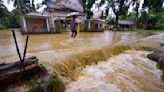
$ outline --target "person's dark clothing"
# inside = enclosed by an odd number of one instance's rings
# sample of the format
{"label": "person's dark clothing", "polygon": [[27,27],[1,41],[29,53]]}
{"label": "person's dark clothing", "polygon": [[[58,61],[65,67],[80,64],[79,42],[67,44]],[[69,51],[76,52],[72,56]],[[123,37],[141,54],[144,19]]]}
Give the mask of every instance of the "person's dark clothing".
{"label": "person's dark clothing", "polygon": [[71,20],[70,22],[70,26],[72,34],[71,37],[76,37],[77,33],[76,27],[76,23],[75,20]]}

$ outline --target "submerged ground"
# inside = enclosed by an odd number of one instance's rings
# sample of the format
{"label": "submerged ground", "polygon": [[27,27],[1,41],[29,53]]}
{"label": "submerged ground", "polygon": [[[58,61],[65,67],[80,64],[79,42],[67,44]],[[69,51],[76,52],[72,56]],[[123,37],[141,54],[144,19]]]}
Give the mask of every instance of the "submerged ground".
{"label": "submerged ground", "polygon": [[[143,33],[131,32],[117,32],[105,31],[105,32],[79,33],[77,37],[74,39],[70,38],[70,33],[55,34],[45,35],[30,35],[28,49],[28,56],[29,56],[33,55],[38,57],[40,60],[40,62],[55,62],[55,60],[60,59],[62,59],[71,54],[76,54],[80,52],[82,52],[86,50],[90,50],[105,47],[103,46],[108,46],[120,43],[129,43],[140,39],[148,36],[153,34],[147,33],[148,34]],[[13,37],[12,36],[12,32],[9,30],[3,30],[5,31],[0,31],[0,54],[1,62],[11,62],[17,60],[18,60],[17,54]],[[22,36],[18,30],[17,29],[16,33],[20,50],[23,52],[25,43],[26,35]]]}
{"label": "submerged ground", "polygon": [[[91,66],[86,64],[86,67],[79,70],[80,71],[74,80],[66,83],[66,92],[164,92],[164,84],[161,79],[162,72],[156,69],[155,63],[147,59],[146,55],[151,52],[147,51],[127,50],[126,51],[117,55],[113,55],[106,60],[107,61],[102,61],[96,64],[92,64]],[[99,49],[103,49],[105,47],[111,47],[116,45],[120,46],[125,44],[139,46],[148,46],[152,48],[157,48],[163,46],[164,40],[164,32],[140,32],[142,31],[136,32],[131,31],[129,32],[120,32],[104,31],[106,32],[86,33],[79,33],[77,38],[74,39],[70,38],[70,33],[55,34],[47,35],[30,35],[27,56],[32,56],[33,55],[39,57],[39,62],[53,67],[53,65],[59,62],[78,54],[79,56],[83,53]],[[11,62],[19,60],[16,51],[13,38],[12,37],[11,31],[7,31],[3,30],[5,31],[0,31],[0,62]],[[23,52],[25,41],[25,36],[20,35],[18,30],[16,33],[18,40],[19,46],[22,52]],[[64,80],[67,80],[69,76],[64,76]],[[67,66],[68,64],[66,63],[62,66]],[[118,49],[124,49],[123,47]],[[77,62],[83,62],[82,60]],[[71,63],[74,64],[76,63]],[[91,56],[92,59],[92,55]]]}

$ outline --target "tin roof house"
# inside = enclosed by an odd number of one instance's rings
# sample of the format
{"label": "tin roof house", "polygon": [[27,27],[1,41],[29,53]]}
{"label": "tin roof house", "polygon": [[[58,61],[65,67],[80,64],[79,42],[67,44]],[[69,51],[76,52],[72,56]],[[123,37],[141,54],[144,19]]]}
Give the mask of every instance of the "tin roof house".
{"label": "tin roof house", "polygon": [[130,30],[134,30],[135,26],[135,22],[132,20],[120,20],[118,21],[119,29],[119,30],[123,30],[127,31]]}

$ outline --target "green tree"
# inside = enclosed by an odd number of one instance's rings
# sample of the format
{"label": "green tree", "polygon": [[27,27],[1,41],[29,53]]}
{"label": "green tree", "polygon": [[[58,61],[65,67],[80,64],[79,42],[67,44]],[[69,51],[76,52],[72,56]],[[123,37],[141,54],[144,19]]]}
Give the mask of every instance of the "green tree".
{"label": "green tree", "polygon": [[1,29],[5,28],[8,21],[7,20],[8,11],[2,0],[0,0],[0,29]]}
{"label": "green tree", "polygon": [[82,4],[84,11],[84,13],[88,14],[87,15],[87,19],[89,19],[93,16],[93,12],[91,10],[92,7],[95,2],[95,0],[82,0]]}
{"label": "green tree", "polygon": [[[143,7],[141,14],[140,19],[139,17],[139,21],[140,27],[141,27],[145,29],[150,29],[148,30],[153,29],[164,29],[163,27],[164,25],[162,22],[164,20],[163,13],[164,15],[164,10],[162,6],[162,5],[164,2],[163,0],[144,0],[143,6],[142,9]],[[140,26],[143,25],[145,26]]]}
{"label": "green tree", "polygon": [[157,13],[155,12],[160,12],[160,11],[162,8],[164,1],[164,0],[144,0],[143,6],[144,10],[146,8],[150,9],[148,10],[153,12]]}
{"label": "green tree", "polygon": [[13,1],[14,3],[14,7],[16,7],[19,11],[19,13],[20,15],[25,14],[27,13],[36,11],[34,3],[34,0],[8,0],[8,2]]}
{"label": "green tree", "polygon": [[[94,5],[96,0],[80,0],[84,10],[84,13],[88,14],[87,15],[87,19],[90,19],[93,15],[93,11],[92,13],[91,9],[93,5],[93,3]],[[106,0],[101,0],[100,3],[98,3],[96,4],[99,9],[103,4],[104,4]],[[104,16],[101,17],[106,18]]]}
{"label": "green tree", "polygon": [[116,18],[115,17],[115,21],[116,25],[115,23],[117,29],[118,25],[118,21],[121,15],[126,15],[128,11],[129,7],[131,3],[131,2],[128,1],[130,0],[108,0],[108,8],[106,9],[112,8],[112,9],[114,13]]}
{"label": "green tree", "polygon": [[9,21],[10,25],[7,27],[12,28],[19,28],[20,27],[20,23],[19,19],[20,15],[19,17],[19,11],[17,9],[13,9],[8,16]]}
{"label": "green tree", "polygon": [[0,0],[0,19],[4,18],[6,15],[8,10],[7,9],[5,5],[4,5],[2,0]]}

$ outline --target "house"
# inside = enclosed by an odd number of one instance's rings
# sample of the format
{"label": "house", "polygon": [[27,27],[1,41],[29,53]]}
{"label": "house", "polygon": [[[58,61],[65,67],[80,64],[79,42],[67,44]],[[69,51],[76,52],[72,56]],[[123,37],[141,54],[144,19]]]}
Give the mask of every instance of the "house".
{"label": "house", "polygon": [[51,28],[56,32],[68,31],[67,29],[69,26],[69,21],[73,18],[68,16],[70,16],[70,14],[74,13],[78,15],[82,15],[78,17],[77,16],[76,21],[78,25],[78,29],[80,27],[79,31],[80,30],[82,30],[80,26],[82,26],[82,22],[83,22],[85,18],[85,14],[81,12],[79,12],[75,10],[73,10],[65,7],[63,8],[52,8],[54,9],[47,8],[45,9],[44,14],[45,14],[51,17],[51,21],[52,23]]}
{"label": "house", "polygon": [[78,5],[78,0],[76,1],[66,0],[62,1],[59,3],[58,4],[56,0],[47,0],[46,5],[47,3],[47,6],[42,13],[35,12],[26,14],[27,15],[22,16],[22,20],[23,20],[21,24],[22,33],[27,34],[32,33],[30,34],[37,33],[56,33],[69,31],[69,21],[73,18],[69,16],[72,14],[78,15],[77,19],[76,17],[76,22],[78,26],[77,27],[77,31],[83,31],[96,32],[100,32],[104,31],[107,27],[107,23],[105,20],[97,19],[92,19],[86,20],[86,15],[87,14],[83,13],[83,9],[81,5],[79,3]]}
{"label": "house", "polygon": [[102,32],[106,29],[107,29],[108,24],[107,23],[105,20],[97,19],[88,19],[90,20],[86,20],[85,24],[86,22],[85,27],[85,31],[92,32]]}
{"label": "house", "polygon": [[132,20],[119,20],[118,23],[119,30],[134,30],[135,28],[135,22]]}
{"label": "house", "polygon": [[[83,10],[82,6],[78,5],[78,0],[76,3],[68,0],[61,1],[61,3],[59,4],[57,4],[56,0],[49,0],[45,3],[47,4],[47,8],[45,8],[42,14],[37,12],[29,13],[23,16],[22,17],[21,29],[23,34],[36,33],[56,33],[64,31],[67,31],[68,26],[69,26],[68,24],[70,20],[71,19],[67,17],[69,17],[71,13],[77,13],[82,16],[77,18],[77,21],[78,27],[77,27],[79,31],[84,30],[82,28],[83,23],[82,23],[85,19],[85,14],[82,12]],[[70,5],[73,4],[74,6]]]}
{"label": "house", "polygon": [[23,34],[36,33],[52,33],[52,31],[50,29],[50,23],[49,25],[50,21],[49,16],[40,14],[41,13],[33,12],[31,13],[29,13],[21,17],[22,22],[21,25],[21,30]]}

